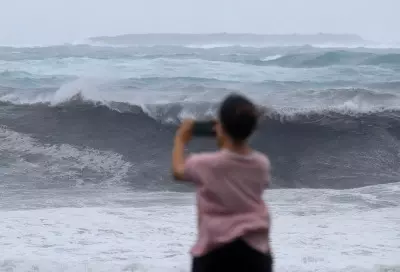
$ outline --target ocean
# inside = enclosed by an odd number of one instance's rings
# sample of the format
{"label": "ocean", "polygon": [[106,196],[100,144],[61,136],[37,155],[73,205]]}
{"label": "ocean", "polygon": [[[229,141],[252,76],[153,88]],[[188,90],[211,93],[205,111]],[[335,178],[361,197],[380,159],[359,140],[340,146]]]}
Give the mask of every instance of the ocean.
{"label": "ocean", "polygon": [[[32,46],[0,46],[0,271],[190,271],[189,250],[196,238],[195,198],[193,185],[173,182],[170,172],[171,147],[176,128],[182,118],[204,119],[214,115],[221,99],[230,92],[241,92],[253,99],[263,110],[263,119],[250,144],[270,157],[273,169],[272,188],[264,193],[272,215],[272,241],[276,271],[352,271],[400,271],[400,46],[383,44],[345,37],[335,39],[330,36],[270,36],[267,40],[250,35],[129,35],[118,37],[99,37],[69,44]],[[216,149],[213,139],[195,139],[189,144],[189,152]]]}

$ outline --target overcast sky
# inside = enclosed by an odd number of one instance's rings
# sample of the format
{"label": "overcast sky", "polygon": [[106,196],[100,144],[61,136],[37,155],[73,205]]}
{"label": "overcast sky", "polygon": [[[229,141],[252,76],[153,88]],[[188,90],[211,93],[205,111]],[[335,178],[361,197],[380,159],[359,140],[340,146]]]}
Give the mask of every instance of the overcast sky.
{"label": "overcast sky", "polygon": [[365,38],[380,41],[400,41],[400,33],[398,29],[400,25],[400,0],[139,0],[0,0],[1,4],[0,15],[0,44],[42,44],[78,41],[90,36],[123,34],[127,33],[170,32],[200,33],[209,32],[292,33],[314,33],[318,32],[341,33],[355,33],[361,35]]}

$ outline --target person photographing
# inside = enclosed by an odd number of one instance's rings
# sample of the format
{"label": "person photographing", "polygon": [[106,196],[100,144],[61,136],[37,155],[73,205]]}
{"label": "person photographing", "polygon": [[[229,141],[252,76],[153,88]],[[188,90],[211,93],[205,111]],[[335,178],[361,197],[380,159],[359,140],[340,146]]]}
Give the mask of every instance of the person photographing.
{"label": "person photographing", "polygon": [[264,189],[268,186],[270,179],[270,162],[267,156],[251,148],[247,141],[257,127],[259,116],[257,108],[250,100],[239,94],[231,94],[222,101],[218,113],[218,118],[215,124],[216,139],[220,150],[213,152],[205,152],[185,156],[185,145],[192,139],[192,133],[195,122],[191,120],[186,120],[182,123],[175,136],[172,158],[172,165],[173,175],[176,180],[192,182],[196,185],[198,224],[198,234],[197,241],[190,251],[193,257],[192,268],[193,272],[233,271],[264,272],[272,271],[273,261],[269,242],[270,220],[268,209],[262,198]]}

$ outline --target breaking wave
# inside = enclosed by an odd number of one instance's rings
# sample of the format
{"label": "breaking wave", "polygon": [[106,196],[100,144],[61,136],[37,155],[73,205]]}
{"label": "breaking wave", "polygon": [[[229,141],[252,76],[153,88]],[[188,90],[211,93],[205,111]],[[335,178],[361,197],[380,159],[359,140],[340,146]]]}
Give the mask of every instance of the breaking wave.
{"label": "breaking wave", "polygon": [[[257,132],[252,141],[257,148],[269,154],[274,163],[274,187],[298,187],[349,188],[382,183],[397,182],[400,176],[400,109],[380,107],[358,110],[343,107],[314,109],[302,109],[268,108],[264,106],[264,117]],[[156,179],[156,186],[169,188],[163,177],[168,178],[169,156],[172,140],[177,123],[184,117],[204,118],[213,114],[218,105],[214,103],[174,103],[147,105],[133,105],[128,103],[91,101],[85,100],[81,93],[57,104],[41,103],[15,105],[4,101],[0,107],[13,113],[1,115],[0,122],[14,130],[35,135],[49,142],[70,144],[114,151],[120,154],[134,165],[143,161],[152,162],[145,167],[141,167],[136,174]],[[199,150],[210,148],[214,145],[212,141],[198,140],[193,143],[193,150]],[[363,99],[394,99],[389,95],[368,93]],[[148,171],[153,167],[158,170]]]}

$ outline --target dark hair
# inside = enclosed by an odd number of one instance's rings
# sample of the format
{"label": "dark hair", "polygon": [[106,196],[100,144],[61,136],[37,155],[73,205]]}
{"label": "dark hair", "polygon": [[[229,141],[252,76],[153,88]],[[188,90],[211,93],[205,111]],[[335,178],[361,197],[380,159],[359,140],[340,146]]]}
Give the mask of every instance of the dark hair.
{"label": "dark hair", "polygon": [[222,127],[227,135],[236,143],[240,143],[245,141],[254,131],[257,125],[259,115],[256,106],[248,99],[241,95],[237,94],[231,94],[224,99],[220,107],[219,112],[219,119],[221,123]]}

